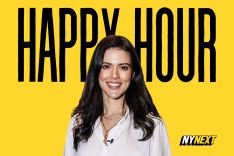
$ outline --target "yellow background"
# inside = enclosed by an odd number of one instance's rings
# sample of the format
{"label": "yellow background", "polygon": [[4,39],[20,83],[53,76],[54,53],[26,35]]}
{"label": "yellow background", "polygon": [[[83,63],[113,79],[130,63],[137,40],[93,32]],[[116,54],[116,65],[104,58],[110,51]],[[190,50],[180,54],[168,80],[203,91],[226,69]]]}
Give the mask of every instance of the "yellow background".
{"label": "yellow background", "polygon": [[[80,82],[79,67],[80,53],[80,8],[91,7],[97,11],[99,20],[99,40],[105,36],[101,8],[108,8],[109,17],[112,19],[113,8],[120,8],[116,34],[122,35],[128,37],[134,45],[134,8],[138,7],[142,8],[142,30],[143,39],[145,39],[145,8],[153,8],[153,43],[155,43],[155,20],[157,11],[162,7],[168,7],[173,11],[174,19],[175,54],[174,57],[175,62],[173,79],[170,82],[164,83],[158,80],[155,73],[155,44],[153,47],[153,82],[147,83],[148,88],[158,109],[166,123],[170,140],[172,152],[173,156],[209,156],[232,155],[233,139],[233,105],[234,103],[232,90],[234,86],[233,62],[234,54],[233,42],[234,30],[233,12],[232,1],[224,1],[212,0],[208,1],[196,0],[150,0],[146,1],[136,0],[121,0],[115,1],[99,0],[71,0],[67,1],[63,0],[49,1],[21,0],[3,1],[0,7],[0,75],[0,84],[1,88],[0,101],[0,156],[15,156],[19,155],[30,156],[55,156],[62,155],[67,127],[72,110],[77,105],[84,84]],[[25,7],[25,14],[26,26],[28,25],[29,15],[29,8],[36,7],[36,54],[37,58],[36,69],[36,76],[38,71],[38,64],[41,18],[42,8],[52,7],[53,11],[57,68],[58,70],[59,42],[59,8],[69,7],[75,9],[77,16],[77,41],[74,47],[66,50],[66,82],[51,82],[50,74],[49,61],[45,60],[45,69],[44,82],[29,82],[28,50],[26,50],[25,59],[25,82],[18,82],[18,66],[17,62],[18,52],[18,8]],[[216,44],[217,82],[213,83],[209,82],[209,61],[207,54],[205,58],[205,82],[198,82],[198,47],[197,43],[198,39],[198,8],[211,8],[215,12],[217,25]],[[188,33],[187,27],[188,19],[188,8],[195,8],[195,48],[195,74],[192,81],[185,83],[180,81],[177,76],[176,49],[176,30],[177,8],[184,8],[184,46],[185,53],[187,53]],[[196,135],[205,134],[218,135],[212,146],[179,146],[181,135],[191,134]],[[145,55],[143,50],[142,61],[142,65],[145,74]],[[88,64],[94,48],[90,48],[88,51]],[[164,43],[166,43],[166,26],[163,30],[164,36]],[[25,34],[27,40],[28,38],[28,27],[25,27]],[[164,49],[164,64],[166,63],[166,49]],[[90,26],[88,26],[88,39],[90,39]],[[166,72],[166,64],[163,71]],[[185,64],[187,68],[187,62]]]}

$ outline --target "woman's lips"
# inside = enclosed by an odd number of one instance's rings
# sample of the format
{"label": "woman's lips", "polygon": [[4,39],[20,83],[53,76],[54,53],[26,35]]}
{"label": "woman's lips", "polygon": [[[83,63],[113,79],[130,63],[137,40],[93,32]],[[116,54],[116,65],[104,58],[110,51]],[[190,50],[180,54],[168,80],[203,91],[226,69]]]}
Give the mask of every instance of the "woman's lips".
{"label": "woman's lips", "polygon": [[111,89],[116,89],[120,88],[121,84],[120,82],[107,82],[107,86]]}

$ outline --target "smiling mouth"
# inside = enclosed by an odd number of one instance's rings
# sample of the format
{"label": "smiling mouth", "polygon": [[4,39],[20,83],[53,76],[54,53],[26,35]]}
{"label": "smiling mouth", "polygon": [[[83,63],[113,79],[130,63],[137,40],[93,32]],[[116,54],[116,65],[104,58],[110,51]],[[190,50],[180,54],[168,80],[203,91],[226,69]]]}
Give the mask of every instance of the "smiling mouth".
{"label": "smiling mouth", "polygon": [[107,82],[108,87],[111,89],[116,89],[120,88],[121,84],[120,82]]}

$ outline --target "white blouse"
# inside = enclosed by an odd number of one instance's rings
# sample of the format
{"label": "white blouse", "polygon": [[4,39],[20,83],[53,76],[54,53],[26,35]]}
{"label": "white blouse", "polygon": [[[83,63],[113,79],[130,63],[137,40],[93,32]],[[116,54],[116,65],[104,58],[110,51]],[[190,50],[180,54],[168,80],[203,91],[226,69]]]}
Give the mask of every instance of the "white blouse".
{"label": "white blouse", "polygon": [[109,131],[108,138],[108,146],[103,142],[104,138],[103,133],[102,126],[100,122],[100,117],[96,120],[93,133],[87,142],[82,142],[78,145],[78,149],[77,153],[73,147],[73,133],[72,129],[74,124],[75,118],[73,117],[70,122],[68,129],[65,146],[64,156],[169,156],[171,155],[169,142],[166,130],[165,125],[161,119],[156,117],[151,117],[155,123],[155,127],[154,132],[151,138],[145,141],[137,141],[143,137],[143,132],[140,128],[136,129],[134,128],[133,121],[132,112],[131,114],[127,108],[127,111],[123,118]]}

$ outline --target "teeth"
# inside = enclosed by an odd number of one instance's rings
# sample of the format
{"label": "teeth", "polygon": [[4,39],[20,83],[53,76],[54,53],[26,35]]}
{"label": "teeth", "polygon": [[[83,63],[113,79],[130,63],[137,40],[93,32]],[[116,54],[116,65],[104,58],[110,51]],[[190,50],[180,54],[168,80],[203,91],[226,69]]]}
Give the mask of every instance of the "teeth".
{"label": "teeth", "polygon": [[120,83],[109,83],[107,84],[113,87],[117,87],[120,86]]}

